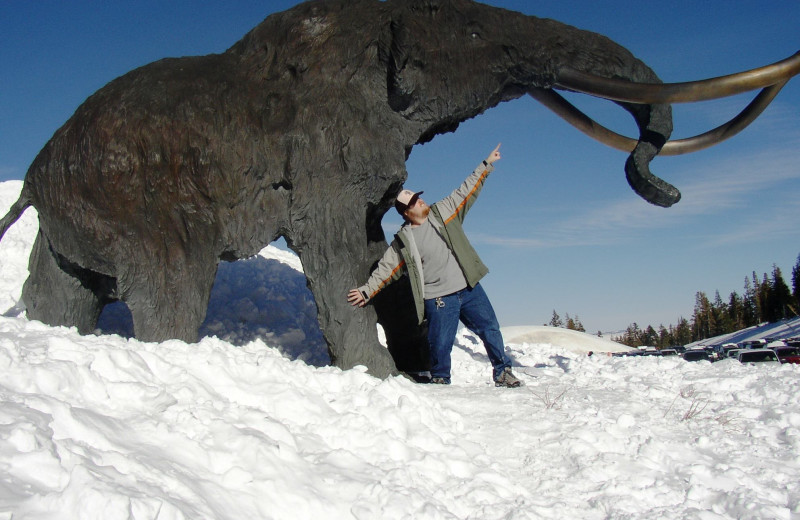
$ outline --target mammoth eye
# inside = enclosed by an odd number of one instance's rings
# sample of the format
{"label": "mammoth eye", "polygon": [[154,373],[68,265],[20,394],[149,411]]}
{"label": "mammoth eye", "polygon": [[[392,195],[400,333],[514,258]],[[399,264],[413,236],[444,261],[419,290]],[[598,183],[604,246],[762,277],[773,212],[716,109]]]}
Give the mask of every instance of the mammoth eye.
{"label": "mammoth eye", "polygon": [[473,32],[470,34],[470,38],[474,40],[478,39],[480,38],[480,34],[477,32]]}

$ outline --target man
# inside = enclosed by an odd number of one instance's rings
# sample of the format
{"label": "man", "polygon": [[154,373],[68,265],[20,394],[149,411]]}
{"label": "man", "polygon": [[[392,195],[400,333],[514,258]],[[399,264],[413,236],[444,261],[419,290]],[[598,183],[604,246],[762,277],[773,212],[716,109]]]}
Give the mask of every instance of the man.
{"label": "man", "polygon": [[463,220],[480,192],[487,177],[494,169],[493,164],[500,159],[499,145],[452,194],[429,207],[419,195],[423,192],[401,191],[394,206],[406,221],[370,276],[366,284],[348,292],[348,301],[354,306],[362,307],[384,287],[407,273],[410,279],[419,322],[428,319],[431,365],[431,382],[437,384],[451,384],[451,354],[459,320],[482,339],[493,368],[493,378],[497,387],[519,387],[522,383],[512,374],[510,358],[505,354],[503,340],[493,308],[479,281],[488,271],[469,242],[462,228]]}

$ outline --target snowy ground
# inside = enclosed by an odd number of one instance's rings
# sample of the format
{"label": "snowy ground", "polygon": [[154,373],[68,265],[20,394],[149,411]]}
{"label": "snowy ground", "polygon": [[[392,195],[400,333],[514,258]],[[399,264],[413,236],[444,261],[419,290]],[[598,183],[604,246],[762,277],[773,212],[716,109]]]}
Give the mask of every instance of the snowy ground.
{"label": "snowy ground", "polygon": [[[524,389],[495,389],[490,383],[489,365],[479,340],[462,331],[455,349],[452,386],[416,385],[401,377],[380,381],[357,369],[345,372],[320,364],[320,348],[308,327],[277,321],[278,332],[262,331],[268,342],[256,338],[258,324],[243,329],[224,315],[211,316],[212,328],[229,342],[207,334],[197,345],[174,341],[154,345],[116,335],[80,336],[73,330],[27,321],[17,304],[37,223],[31,209],[0,243],[0,381],[0,519],[402,519],[736,519],[800,518],[800,406],[797,401],[800,368],[793,366],[744,366],[735,361],[687,363],[676,357],[613,357],[599,353],[595,337],[575,333],[548,338],[555,343],[536,342],[538,328],[507,330],[508,347]],[[283,298],[295,291],[294,275],[276,276],[272,262],[282,254],[269,249],[242,273],[267,272],[262,278],[278,284],[286,277],[289,288],[274,288]],[[20,189],[19,182],[0,183],[0,214],[4,213]],[[237,295],[236,274],[223,282],[221,307]],[[251,322],[268,312],[252,301],[239,306]],[[305,310],[309,304],[299,289],[287,308]],[[308,336],[310,353],[302,353],[300,335]]]}

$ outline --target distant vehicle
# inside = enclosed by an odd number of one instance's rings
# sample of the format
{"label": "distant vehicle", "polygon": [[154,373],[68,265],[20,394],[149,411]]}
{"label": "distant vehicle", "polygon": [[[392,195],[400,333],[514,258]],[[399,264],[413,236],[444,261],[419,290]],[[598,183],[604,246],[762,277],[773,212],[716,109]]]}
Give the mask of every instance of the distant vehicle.
{"label": "distant vehicle", "polygon": [[704,350],[688,350],[681,355],[685,361],[710,361],[708,353]]}
{"label": "distant vehicle", "polygon": [[732,349],[728,351],[726,356],[727,358],[738,359],[738,355],[741,350],[743,349]]}
{"label": "distant vehicle", "polygon": [[737,343],[740,349],[761,349],[767,346],[767,342],[765,339],[758,339],[754,340],[748,340]]}
{"label": "distant vehicle", "polygon": [[770,362],[781,363],[776,353],[770,349],[744,349],[739,351],[737,359],[742,363],[751,363]]}
{"label": "distant vehicle", "polygon": [[787,346],[785,347],[778,347],[773,349],[779,359],[781,363],[800,364],[800,348]]}
{"label": "distant vehicle", "polygon": [[733,343],[726,343],[722,344],[713,346],[714,351],[720,359],[728,357],[728,351],[738,348],[737,344]]}
{"label": "distant vehicle", "polygon": [[660,355],[663,356],[673,356],[678,355],[678,352],[674,349],[661,349],[660,351]]}

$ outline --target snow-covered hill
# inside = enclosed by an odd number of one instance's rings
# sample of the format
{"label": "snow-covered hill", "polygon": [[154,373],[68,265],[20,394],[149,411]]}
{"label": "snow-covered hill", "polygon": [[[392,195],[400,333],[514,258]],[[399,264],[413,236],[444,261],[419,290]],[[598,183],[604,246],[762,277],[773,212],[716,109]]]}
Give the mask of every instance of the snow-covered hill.
{"label": "snow-covered hill", "polygon": [[[291,256],[267,248],[258,258],[229,265],[218,279],[204,337],[197,345],[176,341],[145,343],[108,332],[125,324],[124,309],[103,317],[105,334],[81,336],[74,331],[27,320],[17,304],[37,223],[31,209],[0,243],[0,386],[0,519],[371,519],[640,519],[790,519],[800,514],[800,368],[793,366],[746,366],[734,361],[687,363],[676,357],[615,357],[604,355],[600,338],[539,327],[505,329],[509,352],[525,388],[501,389],[490,384],[490,367],[478,338],[460,331],[453,357],[453,385],[417,385],[402,377],[378,380],[359,369],[344,371],[324,365],[324,350],[307,323],[313,313],[296,262]],[[20,189],[19,182],[0,183],[0,213],[4,213]],[[271,298],[282,299],[281,310],[270,306]]]}

